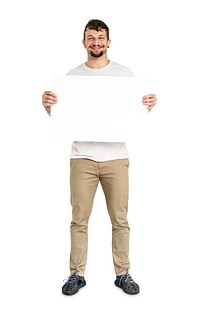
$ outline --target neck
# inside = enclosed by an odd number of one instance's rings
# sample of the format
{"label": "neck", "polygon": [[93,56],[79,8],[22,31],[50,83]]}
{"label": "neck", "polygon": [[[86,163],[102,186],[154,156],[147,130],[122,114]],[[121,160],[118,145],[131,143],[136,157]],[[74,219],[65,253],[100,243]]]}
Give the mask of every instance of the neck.
{"label": "neck", "polygon": [[108,65],[110,62],[107,57],[103,57],[103,56],[98,58],[92,57],[88,57],[88,59],[86,63],[85,63],[89,68],[98,69],[102,68]]}

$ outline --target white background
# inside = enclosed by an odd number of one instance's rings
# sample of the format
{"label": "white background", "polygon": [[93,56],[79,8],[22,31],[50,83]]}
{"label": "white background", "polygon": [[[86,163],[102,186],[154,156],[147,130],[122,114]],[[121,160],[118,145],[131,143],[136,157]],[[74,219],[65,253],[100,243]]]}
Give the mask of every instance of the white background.
{"label": "white background", "polygon": [[[88,0],[80,1],[52,0],[54,1],[1,1],[0,10],[1,42],[0,74],[1,78],[1,108],[0,112],[1,156],[0,166],[1,188],[0,232],[1,238],[0,286],[2,308],[64,308],[72,306],[87,308],[108,306],[108,302],[115,308],[132,305],[136,308],[199,308],[200,303],[199,298],[199,235],[200,231],[198,209],[200,204],[199,189],[200,168],[199,163],[199,68],[199,11],[195,0],[185,1],[135,0],[113,1],[104,0],[97,2]],[[153,90],[158,96],[157,106],[148,116],[146,122],[138,130],[137,140],[127,145],[130,156],[130,189],[129,222],[131,229],[130,257],[132,266],[130,271],[133,277],[141,285],[141,293],[136,296],[126,295],[112,284],[115,278],[111,254],[111,227],[107,213],[104,198],[99,186],[89,227],[89,252],[86,273],[87,286],[72,298],[61,295],[62,279],[68,276],[69,244],[69,227],[71,219],[71,210],[69,200],[69,159],[70,145],[49,142],[49,120],[41,105],[41,96],[44,90],[49,89],[52,75],[64,73],[86,60],[86,54],[81,42],[84,26],[90,18],[98,18],[103,20],[109,25],[112,42],[108,55],[111,59],[130,67],[136,76],[151,76],[157,84],[157,88]]]}

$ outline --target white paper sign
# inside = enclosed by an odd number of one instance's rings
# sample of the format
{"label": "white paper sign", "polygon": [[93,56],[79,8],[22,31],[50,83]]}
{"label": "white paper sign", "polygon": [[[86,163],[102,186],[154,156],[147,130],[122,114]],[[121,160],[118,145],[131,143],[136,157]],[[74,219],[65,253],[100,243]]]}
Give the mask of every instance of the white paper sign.
{"label": "white paper sign", "polygon": [[102,141],[107,142],[126,141],[131,131],[135,130],[136,124],[147,112],[141,101],[143,95],[148,94],[148,90],[147,81],[142,78],[129,77],[85,76],[52,76],[52,91],[56,93],[58,97],[58,103],[52,108],[51,115],[51,138],[54,140],[79,141]]}

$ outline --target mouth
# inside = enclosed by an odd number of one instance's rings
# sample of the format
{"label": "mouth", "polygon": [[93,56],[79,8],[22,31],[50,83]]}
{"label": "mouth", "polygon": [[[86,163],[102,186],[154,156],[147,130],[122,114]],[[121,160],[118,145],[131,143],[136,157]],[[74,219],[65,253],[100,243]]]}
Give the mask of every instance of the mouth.
{"label": "mouth", "polygon": [[93,52],[100,52],[103,48],[103,46],[92,46],[90,47]]}
{"label": "mouth", "polygon": [[104,51],[104,46],[95,45],[91,45],[89,48],[89,52],[92,57],[101,57],[103,55]]}

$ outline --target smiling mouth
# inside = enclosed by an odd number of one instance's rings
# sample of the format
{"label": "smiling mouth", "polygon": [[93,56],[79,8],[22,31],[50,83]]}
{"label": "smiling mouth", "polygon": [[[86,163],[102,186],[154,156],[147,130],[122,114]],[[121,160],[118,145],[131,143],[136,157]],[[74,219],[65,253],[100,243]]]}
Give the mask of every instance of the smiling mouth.
{"label": "smiling mouth", "polygon": [[103,50],[104,46],[91,46],[89,47],[90,51],[90,55],[94,57],[101,57],[103,54]]}
{"label": "smiling mouth", "polygon": [[91,46],[90,48],[95,51],[98,51],[102,49],[104,47],[102,46]]}
{"label": "smiling mouth", "polygon": [[102,51],[102,49],[92,49],[91,51],[94,53],[98,53]]}

